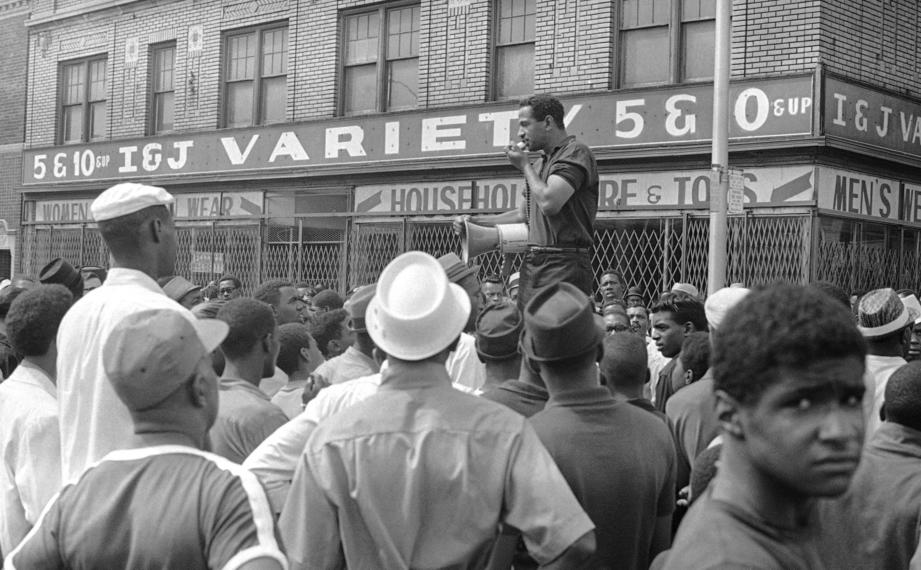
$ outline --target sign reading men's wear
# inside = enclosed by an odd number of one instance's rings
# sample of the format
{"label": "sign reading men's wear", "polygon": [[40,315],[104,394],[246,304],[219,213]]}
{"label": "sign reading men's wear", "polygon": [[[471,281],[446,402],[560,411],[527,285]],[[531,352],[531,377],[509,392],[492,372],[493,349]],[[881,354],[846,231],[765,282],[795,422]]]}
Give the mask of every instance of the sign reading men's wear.
{"label": "sign reading men's wear", "polygon": [[[352,117],[233,130],[76,145],[24,151],[23,183],[29,185],[84,181],[128,180],[133,178],[156,179],[167,176],[239,173],[257,174],[295,168],[313,169],[329,165],[389,163],[477,156],[498,156],[516,135],[518,105],[506,102],[460,108]],[[710,141],[712,120],[712,87],[707,85],[685,85],[638,91],[597,94],[563,99],[569,132],[594,149]],[[813,89],[811,76],[733,82],[730,91],[731,109],[730,136],[734,139],[806,135],[813,134]]]}
{"label": "sign reading men's wear", "polygon": [[921,184],[847,170],[824,167],[820,167],[818,172],[819,186],[819,208],[863,218],[917,224],[921,224]]}

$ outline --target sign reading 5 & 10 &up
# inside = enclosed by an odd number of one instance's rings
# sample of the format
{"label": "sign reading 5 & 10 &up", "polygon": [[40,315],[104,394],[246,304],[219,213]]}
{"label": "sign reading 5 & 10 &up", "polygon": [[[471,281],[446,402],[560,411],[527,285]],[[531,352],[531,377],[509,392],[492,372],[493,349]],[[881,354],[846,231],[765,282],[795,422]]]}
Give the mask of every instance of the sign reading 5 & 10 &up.
{"label": "sign reading 5 & 10 &up", "polygon": [[[23,154],[23,184],[30,185],[64,182],[126,180],[134,178],[155,179],[162,176],[254,173],[295,168],[314,168],[328,165],[359,164],[496,155],[517,135],[517,104],[507,102],[461,108],[350,117],[280,125],[26,150]],[[712,120],[712,86],[692,85],[564,98],[568,131],[593,148],[710,141]],[[732,85],[730,135],[734,139],[813,134],[813,95],[812,76],[737,82]]]}

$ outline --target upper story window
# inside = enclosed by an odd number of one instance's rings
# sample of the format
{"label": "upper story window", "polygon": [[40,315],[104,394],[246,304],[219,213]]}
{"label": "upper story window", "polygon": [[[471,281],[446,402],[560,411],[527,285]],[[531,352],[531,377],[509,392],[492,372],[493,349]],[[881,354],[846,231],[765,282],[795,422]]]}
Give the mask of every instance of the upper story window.
{"label": "upper story window", "polygon": [[151,51],[151,88],[150,133],[155,134],[174,130],[175,87],[175,63],[176,47],[175,43],[154,46]]}
{"label": "upper story window", "polygon": [[496,73],[495,78],[495,98],[504,99],[523,96],[532,93],[534,86],[534,61],[536,0],[499,0],[497,14],[495,58]]}
{"label": "upper story window", "polygon": [[418,87],[420,7],[415,5],[392,7],[382,6],[373,10],[351,13],[344,16],[343,24],[344,38],[342,61],[342,85],[341,106],[344,114],[405,109],[417,107]]}
{"label": "upper story window", "polygon": [[105,136],[106,120],[106,56],[85,59],[61,64],[61,81],[59,137],[62,143],[83,142],[101,139]]}
{"label": "upper story window", "polygon": [[228,127],[239,127],[281,122],[286,119],[287,95],[287,75],[288,31],[287,23],[267,25],[227,34],[225,38],[224,111],[224,124]]}
{"label": "upper story window", "polygon": [[712,79],[715,35],[715,0],[622,0],[619,31],[620,37],[620,55],[619,77],[620,87],[627,87]]}

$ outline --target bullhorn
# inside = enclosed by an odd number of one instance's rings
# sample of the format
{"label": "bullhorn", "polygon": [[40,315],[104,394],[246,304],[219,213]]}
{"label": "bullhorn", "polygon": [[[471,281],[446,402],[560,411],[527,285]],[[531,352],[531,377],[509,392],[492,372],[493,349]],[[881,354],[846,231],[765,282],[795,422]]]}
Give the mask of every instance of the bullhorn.
{"label": "bullhorn", "polygon": [[522,253],[527,251],[528,228],[525,223],[505,224],[488,227],[471,223],[465,220],[465,238],[462,243],[462,258],[464,263],[468,263],[470,259],[479,255],[498,248],[501,254]]}

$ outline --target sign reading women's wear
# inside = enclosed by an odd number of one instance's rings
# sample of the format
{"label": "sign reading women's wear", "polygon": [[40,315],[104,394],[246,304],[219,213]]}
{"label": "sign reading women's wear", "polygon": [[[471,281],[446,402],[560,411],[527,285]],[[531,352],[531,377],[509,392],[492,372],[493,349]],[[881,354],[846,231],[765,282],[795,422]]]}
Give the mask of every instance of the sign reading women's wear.
{"label": "sign reading women's wear", "polygon": [[[452,158],[498,157],[510,140],[517,138],[518,104],[503,102],[457,108],[336,118],[309,122],[105,142],[26,150],[23,154],[23,183],[29,186],[73,182],[167,178],[239,173],[254,175],[301,168],[314,170],[340,166],[394,163],[450,168]],[[661,87],[650,90],[606,93],[564,98],[568,131],[596,150],[629,146],[664,145],[710,141],[712,120],[712,85],[701,84]],[[734,82],[730,90],[730,136],[733,140],[813,135],[813,78],[809,76]]]}

